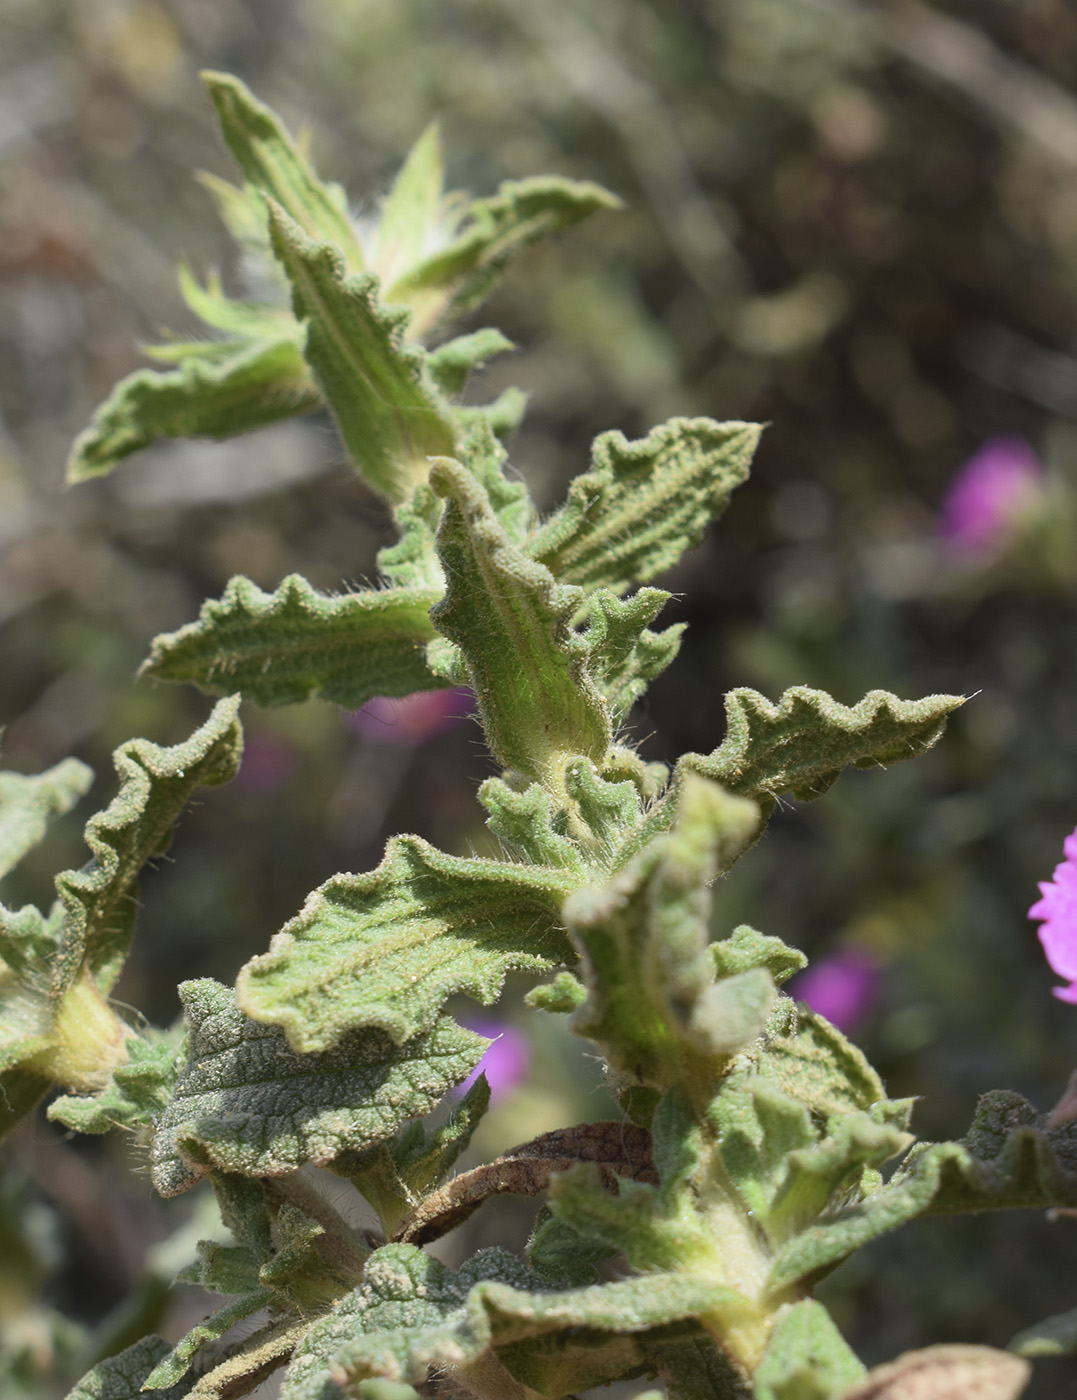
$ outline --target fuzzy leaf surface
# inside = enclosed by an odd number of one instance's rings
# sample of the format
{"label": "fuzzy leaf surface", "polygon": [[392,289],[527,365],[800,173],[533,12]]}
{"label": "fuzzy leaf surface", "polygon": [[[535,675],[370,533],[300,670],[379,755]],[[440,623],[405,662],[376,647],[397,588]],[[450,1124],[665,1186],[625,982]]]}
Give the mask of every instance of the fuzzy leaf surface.
{"label": "fuzzy leaf surface", "polygon": [[0,878],[10,872],[29,851],[41,841],[51,821],[71,809],[93,783],[93,771],[77,760],[69,757],[41,774],[30,775],[8,772],[0,773]]}
{"label": "fuzzy leaf surface", "polygon": [[127,1128],[150,1127],[167,1106],[174,1087],[183,1050],[181,1036],[170,1032],[147,1032],[144,1037],[129,1037],[127,1043],[128,1061],[113,1068],[110,1082],[101,1093],[93,1096],[66,1095],[55,1100],[49,1105],[48,1118],[78,1132],[101,1135],[115,1127]]}
{"label": "fuzzy leaf surface", "polygon": [[119,792],[106,809],[89,820],[84,833],[92,858],[82,870],[62,872],[56,879],[57,892],[65,912],[64,933],[52,980],[57,991],[67,988],[85,965],[101,993],[108,993],[119,974],[134,930],[135,904],[129,896],[142,866],[167,850],[175,821],[197,787],[218,786],[235,776],[242,749],[242,734],[237,718],[239,696],[219,701],[208,719],[187,741],[166,748],[141,739],[129,741],[114,752],[114,764],[120,780]]}
{"label": "fuzzy leaf surface", "polygon": [[438,531],[438,548],[448,581],[446,596],[431,612],[432,623],[462,651],[477,696],[489,745],[501,764],[557,787],[568,756],[580,754],[602,762],[611,736],[605,704],[585,670],[587,644],[571,630],[571,619],[581,599],[579,589],[562,587],[547,570],[515,546],[496,517],[483,487],[462,464],[442,459],[433,466],[429,483],[447,502]]}
{"label": "fuzzy leaf surface", "polygon": [[386,289],[386,302],[402,302],[414,310],[413,334],[417,335],[437,324],[446,314],[460,315],[478,306],[489,293],[507,262],[520,248],[573,225],[601,209],[619,209],[622,201],[597,185],[554,177],[538,177],[502,183],[496,195],[467,204],[461,229],[447,246],[413,267]]}
{"label": "fuzzy leaf surface", "polygon": [[388,284],[422,260],[428,241],[436,231],[440,220],[443,199],[444,165],[438,122],[431,122],[415,142],[382,205],[377,231],[376,264],[383,279]]}
{"label": "fuzzy leaf surface", "polygon": [[550,568],[559,580],[592,589],[604,586],[619,594],[636,582],[645,582],[674,565],[685,552],[698,544],[707,525],[724,513],[731,492],[745,480],[762,428],[742,421],[721,424],[709,419],[675,418],[652,430],[648,437],[630,443],[620,432],[604,432],[593,444],[590,471],[574,479],[564,506],[540,528],[529,544],[530,554]]}
{"label": "fuzzy leaf surface", "polygon": [[363,1030],[342,1038],[336,1048],[317,1054],[297,1055],[278,1028],[252,1021],[237,1008],[233,992],[207,978],[180,985],[189,1029],[188,1057],[156,1135],[153,1153],[154,1185],[163,1196],[181,1193],[214,1166],[238,1174],[263,1177],[283,1175],[311,1162],[322,1166],[344,1151],[358,1151],[392,1135],[403,1122],[427,1113],[451,1087],[467,1076],[484,1054],[489,1042],[445,1018],[399,1047],[381,1030]]}
{"label": "fuzzy leaf surface", "polygon": [[471,374],[495,355],[514,349],[513,343],[500,331],[494,328],[484,328],[477,331],[456,337],[430,352],[427,363],[430,373],[441,392],[451,399],[462,393]]}
{"label": "fuzzy leaf surface", "polygon": [[969,1134],[962,1141],[918,1145],[888,1182],[859,1203],[838,1212],[795,1238],[778,1254],[769,1281],[771,1287],[783,1287],[825,1271],[861,1245],[918,1216],[999,1209],[1077,1207],[1077,1125],[1066,1124],[1051,1128],[1021,1096],[998,1090],[982,1097]]}
{"label": "fuzzy leaf surface", "polygon": [[270,594],[243,576],[233,577],[221,598],[203,603],[199,620],[155,639],[141,673],[161,680],[190,682],[213,693],[237,693],[266,707],[289,704],[315,697],[355,710],[374,695],[396,697],[443,687],[448,683],[431,672],[425,658],[425,646],[437,635],[427,615],[441,592],[416,587],[365,591],[336,597],[320,594],[300,575],[290,575]]}
{"label": "fuzzy leaf surface", "polygon": [[[67,1395],[66,1400],[144,1400],[146,1393],[141,1389],[147,1378],[156,1366],[171,1350],[171,1345],[159,1336],[147,1336],[117,1355],[101,1362],[85,1375]],[[189,1385],[183,1384],[154,1392],[154,1400],[181,1400],[189,1394]]]}
{"label": "fuzzy leaf surface", "polygon": [[625,601],[608,589],[599,587],[587,599],[588,625],[585,635],[589,650],[588,669],[607,702],[613,725],[619,724],[649,684],[669,666],[677,654],[686,624],[676,624],[660,632],[651,631],[648,626],[671,596],[660,589],[644,588]]}
{"label": "fuzzy leaf surface", "polygon": [[180,437],[224,439],[313,410],[322,401],[294,336],[265,341],[210,342],[170,371],[139,370],[120,381],[94,415],[89,426],[74,440],[67,466],[68,482],[79,482],[110,473],[121,460],[159,440]]}
{"label": "fuzzy leaf surface", "polygon": [[270,229],[274,253],[292,285],[294,314],[307,324],[305,355],[330,406],[355,466],[370,484],[394,502],[402,502],[427,475],[429,456],[453,453],[457,436],[450,417],[421,375],[426,352],[404,345],[403,334],[409,313],[385,309],[378,300],[378,279],[369,273],[349,277],[342,254],[334,244],[311,240],[278,204],[270,203]]}
{"label": "fuzzy leaf surface", "polygon": [[281,206],[309,237],[337,245],[352,270],[359,271],[363,266],[362,252],[354,230],[340,201],[313,172],[273,111],[254,97],[243,82],[230,74],[204,70],[201,76],[216,110],[222,134],[247,183]]}
{"label": "fuzzy leaf surface", "polygon": [[337,875],[310,896],[302,911],[273,938],[268,952],[247,963],[236,982],[240,1007],[254,1019],[283,1027],[293,1048],[302,1054],[329,1049],[347,1030],[380,1026],[398,1045],[434,1025],[448,997],[461,991],[488,1005],[495,999],[509,970],[543,971],[572,957],[560,924],[559,905],[574,883],[564,871],[445,855],[415,836],[391,839],[381,865],[365,875]]}
{"label": "fuzzy leaf surface", "polygon": [[866,1370],[838,1331],[825,1307],[813,1300],[806,1299],[780,1312],[763,1360],[754,1374],[755,1400],[832,1400],[865,1376]]}

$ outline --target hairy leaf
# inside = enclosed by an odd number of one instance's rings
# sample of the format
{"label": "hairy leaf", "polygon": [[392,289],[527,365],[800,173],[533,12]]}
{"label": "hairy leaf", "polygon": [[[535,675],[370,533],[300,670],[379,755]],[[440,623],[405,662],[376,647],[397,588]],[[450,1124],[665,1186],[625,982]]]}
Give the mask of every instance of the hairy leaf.
{"label": "hairy leaf", "polygon": [[377,567],[389,584],[402,588],[431,589],[440,597],[444,591],[445,580],[435,546],[436,529],[441,512],[441,503],[425,482],[417,487],[411,498],[394,510],[394,519],[401,536],[395,544],[385,547],[377,553]]}
{"label": "hairy leaf", "polygon": [[302,1056],[291,1049],[280,1029],[249,1020],[236,1006],[233,992],[208,978],[180,985],[189,1028],[188,1058],[156,1135],[153,1152],[154,1185],[163,1196],[183,1192],[212,1167],[263,1178],[292,1172],[309,1161],[323,1166],[341,1152],[361,1150],[393,1134],[402,1123],[428,1112],[448,1090],[476,1067],[489,1042],[443,1018],[428,1031],[397,1047],[382,1030],[362,1030],[345,1037],[332,1050]]}
{"label": "hairy leaf", "polygon": [[448,499],[438,532],[438,548],[449,583],[445,597],[430,613],[435,627],[461,648],[479,703],[488,742],[500,763],[559,790],[566,760],[579,753],[601,762],[609,745],[610,729],[604,703],[585,671],[586,643],[571,630],[571,620],[580,600],[580,590],[560,587],[549,572],[515,547],[495,516],[486,493],[470,472],[456,462],[440,459],[431,470],[431,487]]}
{"label": "hairy leaf", "polygon": [[767,969],[776,985],[780,985],[807,966],[808,958],[799,950],[791,947],[778,938],[762,934],[746,925],[740,925],[727,937],[711,945],[709,951],[714,963],[716,974],[720,977],[731,976],[760,967]]}
{"label": "hairy leaf", "polygon": [[920,1215],[978,1211],[987,1209],[1077,1207],[1077,1125],[1067,1124],[1051,1128],[1020,1095],[999,1091],[983,1096],[969,1134],[960,1142],[918,1144],[891,1179],[866,1199],[837,1212],[794,1239],[778,1254],[769,1281],[771,1288],[782,1288],[825,1271],[863,1244]]}
{"label": "hairy leaf", "polygon": [[[97,1364],[68,1394],[65,1400],[144,1400],[145,1394],[142,1388],[154,1368],[171,1350],[171,1345],[159,1336],[147,1336],[117,1355]],[[179,1384],[153,1393],[153,1400],[182,1400],[191,1393],[187,1384]]]}
{"label": "hairy leaf", "polygon": [[91,1134],[105,1133],[115,1127],[129,1128],[150,1127],[165,1109],[173,1090],[183,1049],[182,1038],[179,1034],[147,1031],[142,1037],[130,1036],[127,1040],[128,1061],[113,1068],[110,1082],[99,1094],[87,1097],[62,1096],[49,1105],[48,1118],[76,1131]]}
{"label": "hairy leaf", "polygon": [[363,270],[363,254],[340,197],[316,177],[272,110],[260,102],[238,78],[225,73],[204,70],[201,76],[216,110],[224,138],[247,183],[278,204],[309,237],[337,245],[351,270]]}
{"label": "hairy leaf", "polygon": [[391,303],[402,302],[414,310],[413,334],[419,335],[438,323],[448,312],[457,316],[473,309],[484,300],[512,255],[522,247],[571,226],[599,210],[620,208],[621,200],[595,184],[554,177],[535,177],[527,180],[503,182],[495,196],[470,202],[464,209],[464,227],[444,246],[388,286],[384,300]]}
{"label": "hairy leaf", "polygon": [[141,673],[157,679],[190,682],[217,694],[238,692],[261,705],[284,705],[315,697],[355,710],[374,695],[396,697],[447,685],[426,664],[425,647],[436,634],[427,614],[441,593],[421,587],[369,590],[333,598],[315,591],[300,575],[289,575],[271,595],[243,576],[233,577],[220,600],[205,601],[198,621],[156,638]]}
{"label": "hairy leaf", "polygon": [[631,443],[619,432],[603,433],[593,444],[591,470],[573,480],[566,503],[530,541],[529,551],[561,580],[591,589],[604,586],[619,594],[636,582],[646,582],[670,567],[700,540],[707,525],[723,513],[732,490],[744,481],[761,431],[758,425],[736,422],[720,424],[712,420],[675,418],[654,429],[646,438]]}
{"label": "hairy leaf", "polygon": [[237,1298],[235,1302],[219,1310],[189,1330],[164,1358],[160,1360],[143,1383],[143,1390],[156,1394],[159,1390],[174,1385],[186,1375],[197,1352],[207,1343],[219,1340],[238,1323],[253,1315],[272,1301],[274,1294],[271,1288],[260,1288]]}
{"label": "hairy leaf", "polygon": [[813,1300],[807,1299],[780,1310],[763,1360],[754,1374],[755,1400],[833,1400],[866,1374],[866,1369],[839,1333],[825,1307]]}
{"label": "hairy leaf", "polygon": [[485,328],[451,339],[429,353],[427,364],[430,373],[438,387],[447,397],[454,398],[461,394],[470,375],[495,355],[514,349],[513,343],[500,331],[494,328]]}
{"label": "hairy leaf", "polygon": [[628,600],[621,600],[610,589],[598,588],[587,599],[588,626],[585,636],[589,649],[588,670],[607,702],[613,724],[619,724],[648,685],[670,665],[678,651],[685,624],[676,624],[660,632],[651,631],[648,626],[671,596],[662,590],[645,587]]}
{"label": "hairy leaf", "polygon": [[487,1005],[495,999],[509,969],[542,971],[572,956],[559,922],[559,905],[574,883],[564,871],[493,861],[450,857],[415,836],[391,839],[380,867],[365,875],[338,875],[312,894],[301,912],[275,936],[268,951],[243,967],[237,981],[238,1005],[254,1019],[283,1027],[293,1048],[302,1053],[327,1050],[347,1031],[360,1027],[379,1027],[400,1044],[434,1025],[448,996],[463,991]]}
{"label": "hairy leaf", "polygon": [[41,841],[50,822],[70,810],[89,789],[93,780],[93,771],[77,760],[69,757],[42,774],[28,775],[6,772],[0,774],[0,878],[10,872],[29,851]]}
{"label": "hairy leaf", "polygon": [[402,502],[427,475],[429,456],[454,452],[457,436],[447,412],[421,376],[425,351],[404,346],[403,333],[409,313],[386,310],[378,301],[378,279],[369,273],[349,277],[342,254],[334,244],[312,240],[276,203],[270,200],[270,229],[274,253],[291,282],[295,315],[307,324],[305,355],[332,410],[354,464],[368,482],[394,502]]}
{"label": "hairy leaf", "polygon": [[110,473],[121,460],[163,438],[187,437],[226,438],[313,410],[322,401],[294,337],[285,337],[267,341],[211,342],[183,360],[173,371],[138,370],[119,382],[94,415],[89,426],[75,439],[67,463],[67,481],[77,482]]}

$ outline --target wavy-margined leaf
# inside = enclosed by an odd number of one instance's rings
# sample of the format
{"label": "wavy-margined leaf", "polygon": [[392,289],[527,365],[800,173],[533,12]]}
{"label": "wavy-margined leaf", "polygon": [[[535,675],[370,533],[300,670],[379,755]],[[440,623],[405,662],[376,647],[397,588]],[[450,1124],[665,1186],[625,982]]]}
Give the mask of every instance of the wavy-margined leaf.
{"label": "wavy-margined leaf", "polygon": [[536,1282],[521,1262],[500,1249],[482,1251],[454,1273],[412,1245],[387,1245],[370,1258],[364,1283],[327,1318],[315,1324],[296,1350],[281,1392],[281,1400],[322,1400],[333,1381],[346,1393],[367,1378],[383,1377],[421,1385],[431,1368],[446,1368],[463,1382],[492,1354],[518,1381],[545,1394],[563,1394],[571,1361],[574,1383],[584,1389],[645,1368],[643,1347],[649,1331],[692,1318],[730,1299],[730,1291],[708,1280],[682,1275],[655,1275],[565,1292],[532,1291]]}
{"label": "wavy-margined leaf", "polygon": [[427,363],[430,374],[441,392],[451,399],[462,393],[471,374],[495,355],[514,349],[513,343],[497,328],[484,328],[450,340],[429,353]]}
{"label": "wavy-margined leaf", "polygon": [[588,1001],[573,1014],[573,1029],[600,1044],[612,1071],[621,1079],[662,1089],[679,1082],[712,1083],[718,1065],[760,1034],[775,993],[768,971],[757,968],[736,976],[733,986],[714,980],[714,967],[707,950],[711,901],[709,888],[724,846],[741,844],[759,820],[754,802],[729,795],[707,780],[695,779],[687,785],[673,830],[655,838],[627,869],[604,888],[580,889],[566,901],[563,913],[571,935],[580,951]]}
{"label": "wavy-margined leaf", "polygon": [[276,202],[309,237],[337,245],[352,271],[361,271],[364,265],[362,250],[348,215],[343,193],[325,185],[313,172],[272,110],[256,99],[243,82],[230,74],[205,70],[201,75],[217,113],[223,136],[247,183]]}
{"label": "wavy-margined leaf", "polygon": [[486,492],[464,465],[441,459],[431,469],[430,486],[447,500],[438,533],[438,548],[449,584],[445,597],[430,613],[434,626],[461,649],[476,693],[489,745],[502,764],[560,789],[566,759],[579,753],[602,763],[611,736],[604,702],[585,671],[587,645],[570,627],[581,597],[580,590],[558,586],[552,575],[513,544],[494,514]]}
{"label": "wavy-margined leaf", "polygon": [[608,589],[599,587],[588,597],[586,641],[589,649],[588,670],[608,704],[612,723],[617,726],[650,683],[668,667],[676,656],[686,624],[675,624],[660,632],[651,631],[648,626],[671,596],[660,589],[644,588],[625,601]]}
{"label": "wavy-margined leaf", "polygon": [[635,582],[646,582],[670,567],[700,540],[707,525],[725,511],[731,491],[745,480],[762,428],[743,422],[718,423],[709,419],[675,418],[652,430],[646,438],[630,443],[620,432],[604,432],[593,444],[591,470],[573,480],[566,503],[531,539],[528,550],[561,580],[591,589],[605,586],[619,594]]}
{"label": "wavy-margined leaf", "polygon": [[786,1287],[826,1271],[861,1245],[920,1215],[979,1211],[989,1209],[1077,1207],[1077,1124],[1052,1126],[1018,1095],[1001,1090],[982,1096],[971,1130],[963,1141],[917,1145],[891,1179],[862,1201],[827,1218],[795,1238],[777,1255],[769,1281],[771,1288]]}
{"label": "wavy-margined leaf", "polygon": [[172,371],[139,370],[120,381],[84,431],[74,441],[67,465],[67,480],[76,482],[107,474],[124,458],[162,438],[186,437],[227,438],[310,411],[322,402],[296,341],[289,337],[268,341],[236,341],[226,352],[220,348],[226,342],[210,343],[203,351],[186,358]]}
{"label": "wavy-margined leaf", "polygon": [[237,977],[238,1004],[251,1018],[283,1027],[293,1047],[302,1054],[330,1049],[347,1031],[362,1027],[381,1027],[400,1045],[434,1025],[447,998],[461,991],[486,1004],[496,999],[508,970],[542,971],[571,958],[571,950],[560,924],[559,904],[576,882],[566,871],[445,855],[417,837],[395,837],[389,842],[384,859],[374,871],[361,875],[338,875],[314,892],[298,915],[273,938],[268,952],[248,962]]}
{"label": "wavy-margined leaf", "polygon": [[376,561],[379,572],[389,584],[397,587],[429,589],[442,596],[445,582],[435,543],[437,526],[441,513],[441,502],[425,482],[419,485],[411,497],[393,511],[393,515],[400,537],[395,543],[379,550]]}
{"label": "wavy-margined leaf", "polygon": [[599,210],[621,208],[621,200],[596,184],[555,177],[537,177],[502,183],[496,196],[469,202],[456,216],[456,222],[463,221],[463,227],[453,237],[451,227],[444,230],[452,241],[387,286],[386,302],[402,302],[414,309],[413,334],[420,334],[438,323],[446,314],[460,315],[475,308],[486,298],[509,259],[522,247],[571,226]]}
{"label": "wavy-margined leaf", "polygon": [[48,1118],[76,1131],[91,1134],[102,1134],[114,1128],[149,1128],[164,1111],[171,1097],[184,1047],[182,1036],[174,1032],[158,1032],[147,1030],[140,1036],[127,1038],[127,1061],[113,1068],[110,1081],[101,1092],[92,1096],[62,1096],[49,1105]]}
{"label": "wavy-margined leaf", "polygon": [[311,240],[277,203],[269,201],[270,231],[274,253],[292,285],[294,314],[307,326],[305,355],[337,421],[345,445],[357,469],[369,483],[395,503],[403,501],[428,474],[428,456],[453,453],[457,434],[448,412],[421,375],[426,352],[404,344],[403,332],[408,320],[407,311],[386,309],[378,300],[378,279],[372,274],[348,275],[342,254],[334,244]]}
{"label": "wavy-margined leaf", "polygon": [[0,878],[10,872],[29,851],[41,841],[50,822],[71,809],[88,790],[93,780],[93,771],[77,760],[69,757],[41,774],[27,775],[10,772],[0,773]]}
{"label": "wavy-margined leaf", "polygon": [[403,1122],[425,1114],[478,1064],[490,1042],[445,1018],[399,1047],[383,1031],[366,1029],[344,1036],[333,1049],[316,1054],[296,1054],[279,1028],[252,1021],[237,1008],[232,991],[206,978],[180,985],[189,1029],[188,1057],[160,1123],[152,1150],[155,1188],[166,1197],[187,1189],[212,1167],[255,1177],[281,1176],[311,1162],[322,1166],[343,1151],[360,1151],[392,1135]]}
{"label": "wavy-margined leaf", "polygon": [[[147,1378],[159,1363],[172,1349],[170,1343],[158,1336],[147,1336],[118,1354],[96,1365],[68,1393],[66,1400],[145,1400],[146,1393],[142,1388]],[[184,1383],[153,1392],[153,1400],[182,1400],[190,1394],[190,1383]]]}
{"label": "wavy-margined leaf", "polygon": [[441,593],[418,587],[365,591],[334,597],[319,593],[299,575],[290,575],[270,594],[240,575],[230,581],[221,599],[204,602],[198,621],[156,639],[140,673],[157,679],[190,682],[217,694],[239,692],[246,699],[269,706],[295,703],[314,696],[354,710],[374,695],[396,697],[447,685],[427,665],[424,648],[437,634],[427,615]]}
{"label": "wavy-margined leaf", "polygon": [[866,1369],[838,1331],[825,1307],[810,1298],[781,1309],[763,1359],[753,1376],[755,1400],[833,1400],[866,1375]]}

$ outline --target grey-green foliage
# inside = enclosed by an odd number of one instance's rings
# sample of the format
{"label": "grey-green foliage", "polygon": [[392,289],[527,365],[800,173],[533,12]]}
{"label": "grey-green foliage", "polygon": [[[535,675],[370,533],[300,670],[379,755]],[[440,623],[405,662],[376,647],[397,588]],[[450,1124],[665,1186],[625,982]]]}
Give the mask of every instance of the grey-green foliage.
{"label": "grey-green foliage", "polygon": [[[810,1290],[854,1249],[915,1216],[1007,1206],[1077,1206],[1077,1150],[1073,1125],[1052,1126],[1014,1096],[987,1096],[964,1142],[912,1145],[909,1100],[890,1100],[874,1068],[838,1030],[778,990],[805,959],[776,936],[726,924],[722,879],[763,832],[782,794],[814,800],[848,767],[879,768],[930,749],[961,697],[908,700],[877,690],[851,706],[797,685],[774,702],[746,688],[725,697],[725,731],[711,754],[684,754],[672,771],[641,759],[620,730],[632,706],[677,654],[682,627],[653,627],[669,594],[648,584],[696,544],[747,476],[758,426],[676,418],[634,442],[604,433],[560,509],[542,522],[499,437],[522,408],[518,393],[479,409],[458,404],[470,372],[509,343],[488,327],[426,345],[447,319],[476,305],[515,249],[616,201],[595,187],[550,178],[509,183],[487,201],[446,198],[437,130],[424,132],[366,232],[269,111],[235,79],[212,73],[206,79],[244,187],[208,182],[234,235],[267,275],[264,300],[243,302],[182,272],[185,297],[216,337],[157,347],[169,370],[125,380],[75,446],[72,475],[93,475],[158,435],[232,432],[320,403],[330,407],[354,466],[390,503],[397,539],[379,553],[376,586],[329,596],[293,575],[269,593],[239,577],[189,625],[154,642],[143,673],[229,695],[189,743],[165,750],[138,740],[118,750],[121,796],[87,826],[90,866],[58,877],[55,910],[5,912],[0,934],[0,1086],[9,1121],[55,1084],[52,1120],[86,1133],[125,1128],[149,1151],[155,1188],[170,1196],[208,1178],[232,1242],[204,1239],[184,1277],[226,1300],[174,1346],[149,1338],[91,1370],[71,1396],[118,1400],[140,1392],[202,1400],[244,1393],[284,1365],[283,1400],[411,1400],[432,1375],[480,1400],[562,1395],[620,1379],[663,1384],[673,1400],[821,1400],[877,1391]],[[137,869],[164,850],[174,818],[193,788],[225,780],[238,760],[237,702],[344,704],[468,683],[498,772],[478,792],[495,845],[492,857],[438,851],[417,836],[393,836],[376,870],[332,875],[228,987],[202,978],[182,985],[185,1023],[166,1032],[124,1025],[107,1000],[132,936]],[[482,1078],[445,1119],[419,1122],[475,1069],[487,1042],[451,1019],[453,997],[494,1002],[511,971],[545,979],[525,1000],[543,1014],[561,1014],[600,1057],[630,1126],[566,1127],[446,1181],[490,1100]],[[528,1261],[487,1249],[452,1271],[406,1240],[416,1212],[440,1231],[494,1195],[548,1195]],[[0,867],[16,860],[87,784],[84,769],[63,765],[38,779],[0,778]],[[324,1167],[373,1205],[385,1237],[364,1238],[308,1180],[309,1167]],[[595,1264],[617,1257],[616,1273],[599,1282]]]}

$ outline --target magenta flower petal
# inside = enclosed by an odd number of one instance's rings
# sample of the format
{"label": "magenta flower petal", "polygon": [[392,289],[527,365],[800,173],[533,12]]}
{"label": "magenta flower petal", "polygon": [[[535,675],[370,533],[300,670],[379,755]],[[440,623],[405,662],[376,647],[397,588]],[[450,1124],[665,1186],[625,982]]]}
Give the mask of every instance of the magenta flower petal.
{"label": "magenta flower petal", "polygon": [[938,532],[948,548],[955,554],[967,556],[988,553],[1006,540],[1027,510],[1042,496],[1045,485],[1044,470],[1032,447],[1020,437],[997,437],[989,440],[965,463],[952,480],[941,505]]}
{"label": "magenta flower petal", "polygon": [[514,1027],[497,1022],[473,1021],[467,1023],[469,1029],[493,1040],[481,1062],[460,1087],[460,1092],[466,1092],[481,1073],[485,1074],[490,1087],[492,1097],[506,1093],[517,1087],[526,1078],[530,1065],[530,1046],[524,1034]]}
{"label": "magenta flower petal", "polygon": [[1055,868],[1052,881],[1039,883],[1041,897],[1029,910],[1029,918],[1041,922],[1039,936],[1048,964],[1054,972],[1073,985],[1054,989],[1054,995],[1065,1001],[1077,1004],[1077,829],[1064,840],[1063,849],[1065,860]]}
{"label": "magenta flower petal", "polygon": [[843,1031],[849,1030],[868,1015],[876,1003],[880,989],[882,972],[877,962],[862,950],[850,948],[841,950],[821,960],[799,975],[790,986],[791,994]]}
{"label": "magenta flower petal", "polygon": [[473,693],[465,688],[426,692],[419,692],[399,698],[374,697],[359,710],[348,715],[346,722],[361,737],[371,743],[415,746],[463,720],[473,707]]}

